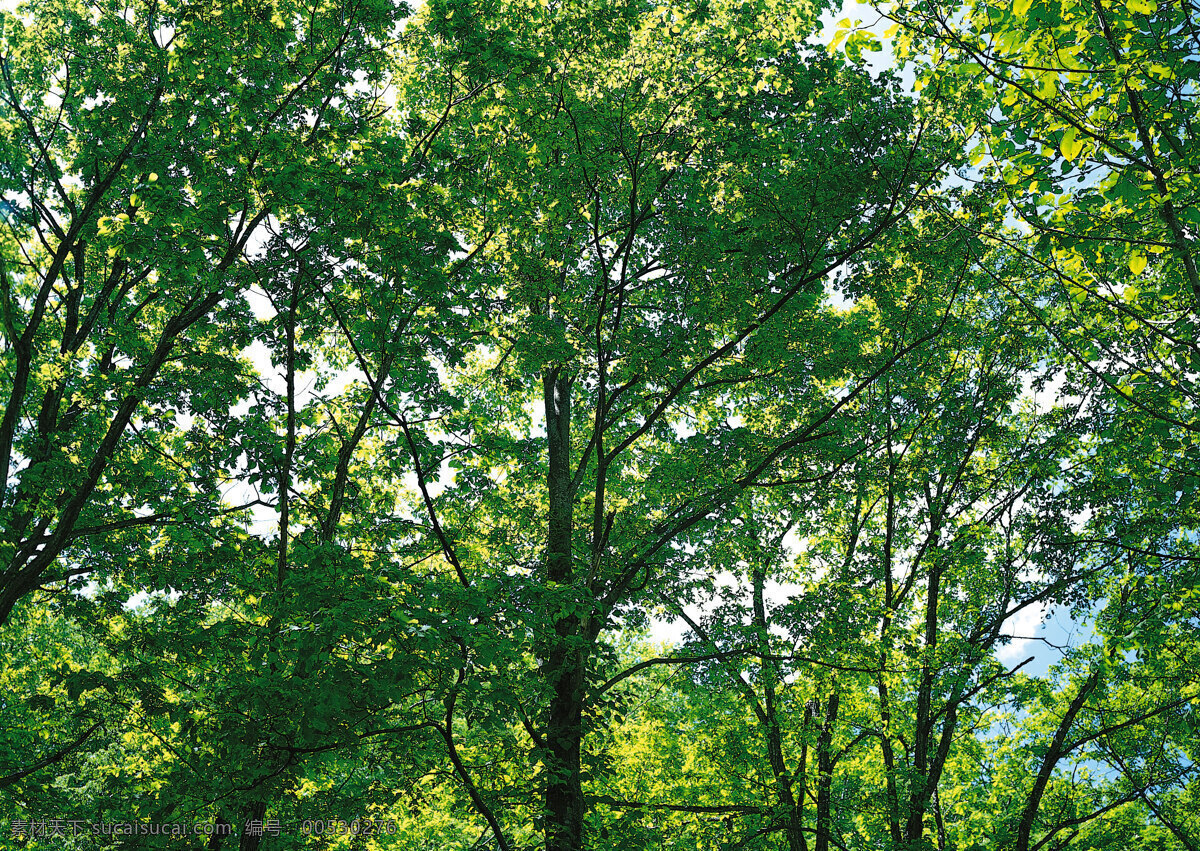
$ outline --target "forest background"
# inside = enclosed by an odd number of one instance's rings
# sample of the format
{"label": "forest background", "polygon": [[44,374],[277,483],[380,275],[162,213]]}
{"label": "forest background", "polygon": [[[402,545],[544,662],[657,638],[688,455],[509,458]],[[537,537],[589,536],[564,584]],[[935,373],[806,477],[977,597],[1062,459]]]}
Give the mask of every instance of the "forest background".
{"label": "forest background", "polygon": [[[903,0],[826,30],[827,2],[431,0],[417,13],[389,0],[33,0],[0,15],[0,754],[5,844],[24,848],[393,849],[1080,849],[1200,847],[1198,454],[1197,89],[1200,37],[1191,0],[1019,0],[1015,3]],[[1051,613],[1078,627],[1068,642],[1046,632],[1014,647],[1011,625]],[[679,642],[651,642],[653,623],[685,623]],[[886,48],[895,68],[869,63]]]}

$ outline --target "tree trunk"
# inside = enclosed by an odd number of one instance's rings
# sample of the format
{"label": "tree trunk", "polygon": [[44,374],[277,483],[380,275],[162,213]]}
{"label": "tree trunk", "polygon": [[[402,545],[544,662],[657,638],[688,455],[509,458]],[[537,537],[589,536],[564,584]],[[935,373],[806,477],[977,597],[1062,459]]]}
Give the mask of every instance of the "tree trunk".
{"label": "tree trunk", "polygon": [[[583,847],[583,821],[585,808],[581,782],[581,759],[583,692],[585,655],[578,611],[559,611],[554,615],[553,630],[549,632],[544,672],[552,691],[545,729],[547,781],[545,823],[546,851],[580,851]],[[549,509],[546,566],[547,581],[553,585],[568,586],[573,582],[572,543],[572,503],[570,457],[570,379],[554,367],[543,376],[546,425],[549,451],[548,482]]]}
{"label": "tree trunk", "polygon": [[832,741],[839,708],[839,694],[834,690],[828,698],[823,726],[818,738],[818,770],[817,815],[815,851],[828,851],[832,837],[832,812],[831,799],[834,762]]}
{"label": "tree trunk", "polygon": [[[903,839],[900,823],[899,795],[896,780],[896,764],[892,741],[890,695],[885,676],[886,658],[881,656],[880,670],[876,681],[880,704],[881,734],[881,748],[884,764],[888,810],[888,819],[889,835],[894,847],[901,847]],[[888,619],[885,619],[885,625],[882,631],[886,635]]]}
{"label": "tree trunk", "polygon": [[239,846],[239,851],[257,851],[262,841],[264,828],[263,821],[266,810],[266,801],[261,799],[252,802],[247,809],[247,818],[240,827],[241,835]]}
{"label": "tree trunk", "polygon": [[929,759],[936,717],[932,703],[935,677],[931,658],[938,642],[938,625],[937,614],[940,590],[941,565],[935,562],[930,569],[927,592],[924,645],[925,652],[922,663],[922,678],[917,697],[917,714],[914,735],[913,761],[915,775],[911,785],[908,817],[905,830],[905,837],[911,848],[920,845],[925,828],[925,821],[931,793],[929,782],[931,768]]}
{"label": "tree trunk", "polygon": [[[756,564],[753,569],[753,593],[754,621],[758,634],[761,663],[760,673],[763,681],[765,725],[769,760],[776,783],[776,792],[778,804],[787,814],[785,833],[789,851],[809,851],[803,832],[802,798],[799,807],[792,786],[792,781],[783,752],[782,734],[777,715],[775,687],[780,678],[777,663],[772,660],[769,646],[764,593],[765,571],[761,564]],[[806,727],[809,711],[806,707]],[[801,764],[801,776],[804,769]]]}
{"label": "tree trunk", "polygon": [[1067,737],[1076,717],[1100,681],[1101,670],[1097,669],[1083,682],[1078,693],[1069,706],[1055,732],[1053,739],[1044,756],[1037,776],[1025,804],[1018,827],[1015,851],[1029,851],[1033,830],[1043,795],[1059,760],[1070,750],[1065,747]]}

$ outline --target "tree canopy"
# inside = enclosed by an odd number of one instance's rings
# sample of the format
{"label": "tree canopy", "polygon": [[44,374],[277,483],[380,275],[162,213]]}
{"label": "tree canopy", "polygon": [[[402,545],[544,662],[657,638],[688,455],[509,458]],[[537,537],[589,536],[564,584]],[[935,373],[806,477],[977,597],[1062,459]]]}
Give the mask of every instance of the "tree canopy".
{"label": "tree canopy", "polygon": [[0,16],[0,683],[0,792],[8,834],[19,847],[273,849],[849,849],[1015,851],[1132,847],[1192,851],[1199,846],[1200,556],[1198,537],[1196,90],[1199,39],[1189,3],[890,2],[866,25],[822,1],[430,0],[417,9],[384,0],[31,0]]}

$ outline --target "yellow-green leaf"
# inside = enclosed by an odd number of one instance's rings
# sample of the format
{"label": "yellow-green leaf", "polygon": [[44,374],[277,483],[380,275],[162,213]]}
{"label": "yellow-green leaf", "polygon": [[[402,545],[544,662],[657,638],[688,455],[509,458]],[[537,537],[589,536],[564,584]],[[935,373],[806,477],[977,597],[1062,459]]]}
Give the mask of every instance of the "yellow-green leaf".
{"label": "yellow-green leaf", "polygon": [[1076,137],[1076,127],[1069,127],[1063,134],[1061,145],[1062,154],[1068,161],[1073,161],[1077,158],[1083,147],[1083,142]]}

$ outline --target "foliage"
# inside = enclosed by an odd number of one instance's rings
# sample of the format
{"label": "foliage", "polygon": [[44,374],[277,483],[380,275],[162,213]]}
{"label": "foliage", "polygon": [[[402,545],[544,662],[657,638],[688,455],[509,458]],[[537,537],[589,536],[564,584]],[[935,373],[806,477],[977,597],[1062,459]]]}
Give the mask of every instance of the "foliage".
{"label": "foliage", "polygon": [[[1188,4],[891,3],[887,35],[848,19],[820,46],[824,3],[429,0],[418,13],[386,1],[141,4],[39,0],[0,15],[0,370],[5,408],[0,425],[0,793],[14,819],[202,825],[208,849],[392,848],[1007,849],[1198,846],[1196,493],[1195,32]],[[64,847],[193,847],[196,835],[59,836]],[[1057,614],[1078,631],[1036,650],[1012,629]],[[890,42],[901,64],[876,73],[865,57]],[[687,625],[674,645],[647,638],[665,619]]]}

